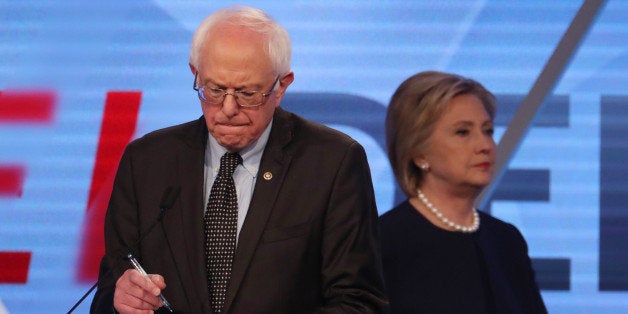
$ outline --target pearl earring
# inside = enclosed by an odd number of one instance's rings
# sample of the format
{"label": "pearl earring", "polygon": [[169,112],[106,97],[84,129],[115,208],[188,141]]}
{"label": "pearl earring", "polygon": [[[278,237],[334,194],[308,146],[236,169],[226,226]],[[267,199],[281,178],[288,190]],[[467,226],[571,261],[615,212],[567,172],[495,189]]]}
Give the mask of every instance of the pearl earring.
{"label": "pearl earring", "polygon": [[424,164],[423,164],[420,166],[421,170],[426,171],[430,170],[429,169],[429,165],[426,163]]}

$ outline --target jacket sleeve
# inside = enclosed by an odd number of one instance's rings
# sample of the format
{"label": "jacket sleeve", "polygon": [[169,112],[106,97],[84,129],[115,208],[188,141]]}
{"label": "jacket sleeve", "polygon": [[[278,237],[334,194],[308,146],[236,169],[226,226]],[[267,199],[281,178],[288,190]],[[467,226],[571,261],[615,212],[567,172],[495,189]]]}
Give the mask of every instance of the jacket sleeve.
{"label": "jacket sleeve", "polygon": [[[105,217],[105,255],[102,259],[99,271],[98,288],[91,305],[90,313],[114,313],[113,306],[113,297],[115,289],[115,284],[117,280],[121,275],[130,265],[122,258],[132,246],[126,243],[131,243],[136,237],[130,236],[137,233],[134,229],[129,227],[135,225],[137,216],[131,177],[131,160],[128,146],[120,161]],[[120,227],[121,220],[124,224],[124,228]]]}
{"label": "jacket sleeve", "polygon": [[515,242],[519,243],[518,246],[522,255],[518,260],[520,264],[521,272],[521,293],[520,300],[521,300],[524,313],[530,313],[539,314],[548,313],[538,287],[536,280],[535,272],[532,266],[531,260],[529,256],[527,243],[523,236],[517,228],[511,225],[510,226],[513,231]]}
{"label": "jacket sleeve", "polygon": [[322,290],[325,301],[324,307],[319,309],[318,313],[383,313],[388,303],[384,294],[380,247],[377,220],[377,211],[369,167],[364,150],[358,143],[353,143],[349,147],[337,173],[333,186],[333,190],[325,218],[322,245]]}
{"label": "jacket sleeve", "polygon": [[91,304],[90,309],[90,313],[95,314],[108,314],[115,313],[113,306],[113,298],[115,283],[113,280],[107,260],[103,257],[100,264],[99,272],[98,287]]}

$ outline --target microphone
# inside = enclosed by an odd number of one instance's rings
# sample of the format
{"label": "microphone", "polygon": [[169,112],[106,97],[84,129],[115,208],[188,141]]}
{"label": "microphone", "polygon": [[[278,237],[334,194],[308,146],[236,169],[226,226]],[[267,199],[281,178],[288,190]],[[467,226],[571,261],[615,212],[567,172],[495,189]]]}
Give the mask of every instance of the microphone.
{"label": "microphone", "polygon": [[163,192],[162,198],[160,202],[160,212],[158,216],[158,221],[161,222],[165,214],[165,212],[173,206],[180,193],[181,188],[179,187],[174,188],[170,186]]}
{"label": "microphone", "polygon": [[[169,186],[163,192],[159,207],[160,210],[156,220],[153,222],[147,230],[132,246],[128,247],[130,251],[134,251],[137,247],[151,232],[158,223],[162,223],[163,227],[163,219],[167,210],[171,209],[179,195],[181,189],[178,185],[176,188]],[[98,285],[100,282],[100,277],[96,282],[74,305],[67,313],[68,314],[72,313]],[[122,260],[120,259],[101,277],[106,278],[112,274],[113,270],[119,268]],[[121,252],[116,252],[116,255],[120,255]]]}

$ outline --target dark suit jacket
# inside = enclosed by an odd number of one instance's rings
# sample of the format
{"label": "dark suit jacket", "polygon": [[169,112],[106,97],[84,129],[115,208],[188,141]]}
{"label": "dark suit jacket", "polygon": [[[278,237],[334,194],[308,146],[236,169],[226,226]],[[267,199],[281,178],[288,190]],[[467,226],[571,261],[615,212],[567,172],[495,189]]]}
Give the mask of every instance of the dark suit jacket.
{"label": "dark suit jacket", "polygon": [[[229,313],[381,312],[385,302],[377,229],[377,214],[370,174],[364,150],[356,141],[341,133],[320,125],[309,122],[277,107],[270,136],[264,151],[251,203],[239,237],[225,309]],[[92,304],[92,312],[110,312],[114,281],[131,265],[121,259],[131,246],[148,273],[164,275],[167,286],[162,292],[176,310],[186,313],[210,313],[204,253],[203,212],[203,166],[208,133],[203,117],[198,120],[152,132],[129,144],[120,162],[106,217],[105,231],[106,255],[101,266],[101,283]],[[161,195],[169,186],[181,188],[180,196],[164,216],[161,225],[148,232],[158,217]],[[114,269],[112,278],[104,278],[109,267]],[[144,237],[139,245],[134,244]]]}

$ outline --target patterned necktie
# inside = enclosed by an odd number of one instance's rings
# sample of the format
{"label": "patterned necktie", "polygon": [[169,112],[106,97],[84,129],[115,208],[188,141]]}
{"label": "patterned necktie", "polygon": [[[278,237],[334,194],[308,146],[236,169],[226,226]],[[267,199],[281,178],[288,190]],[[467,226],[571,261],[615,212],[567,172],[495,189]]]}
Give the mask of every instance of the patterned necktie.
{"label": "patterned necktie", "polygon": [[214,312],[218,313],[222,312],[226,298],[227,286],[231,276],[232,263],[236,246],[237,222],[237,197],[233,174],[237,165],[242,163],[242,157],[237,153],[226,153],[221,157],[219,173],[211,189],[206,211],[204,216],[206,267],[208,279],[211,305]]}

